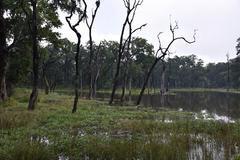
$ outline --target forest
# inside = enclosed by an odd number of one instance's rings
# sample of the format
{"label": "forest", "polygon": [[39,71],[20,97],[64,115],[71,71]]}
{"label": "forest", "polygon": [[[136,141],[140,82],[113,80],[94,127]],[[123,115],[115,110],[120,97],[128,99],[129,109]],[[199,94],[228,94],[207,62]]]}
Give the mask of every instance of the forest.
{"label": "forest", "polygon": [[[125,16],[119,36],[119,41],[111,40],[105,40],[97,41],[93,35],[95,22],[98,17],[98,12],[102,6],[103,1],[96,0],[92,12],[88,12],[89,1],[85,0],[0,0],[0,160],[74,160],[82,159],[86,160],[97,159],[161,159],[165,160],[178,159],[188,160],[203,159],[212,159],[216,160],[227,159],[240,160],[240,121],[239,117],[240,109],[240,38],[236,40],[236,46],[235,57],[230,59],[227,53],[225,62],[206,63],[195,54],[181,56],[170,51],[176,41],[181,41],[189,47],[198,41],[198,32],[194,29],[191,37],[178,36],[177,32],[182,29],[178,22],[169,22],[170,41],[166,44],[163,40],[165,35],[161,32],[156,36],[158,43],[157,48],[146,39],[138,35],[148,24],[143,24],[135,28],[133,24],[139,8],[144,4],[144,0],[122,0],[122,6],[125,10]],[[69,31],[75,34],[77,41],[73,42],[69,39],[63,38],[56,28],[61,28],[63,24],[59,17],[60,12],[66,15],[65,22],[69,26]],[[78,27],[84,24],[88,30],[88,42],[82,42],[83,33]]]}

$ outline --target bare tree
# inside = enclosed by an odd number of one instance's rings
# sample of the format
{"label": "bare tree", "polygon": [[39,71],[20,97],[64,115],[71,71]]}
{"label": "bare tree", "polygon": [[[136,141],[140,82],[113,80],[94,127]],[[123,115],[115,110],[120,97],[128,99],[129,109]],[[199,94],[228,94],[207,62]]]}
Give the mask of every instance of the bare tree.
{"label": "bare tree", "polygon": [[172,34],[172,39],[168,44],[166,48],[163,48],[162,45],[160,37],[160,35],[163,33],[161,32],[157,35],[159,43],[159,45],[158,49],[155,54],[156,56],[154,63],[153,63],[148,72],[144,82],[143,85],[143,86],[139,95],[136,105],[139,105],[141,101],[143,95],[150,76],[154,68],[159,61],[164,59],[165,57],[169,52],[170,47],[172,46],[174,42],[178,40],[182,40],[189,44],[191,44],[195,42],[195,40],[196,30],[194,30],[193,40],[192,41],[188,41],[185,37],[176,37],[175,32],[178,28],[179,29],[177,22],[176,23],[173,27],[171,23],[170,24],[170,30]]}
{"label": "bare tree", "polygon": [[[125,92],[127,85],[127,81],[129,73],[129,67],[131,62],[130,62],[132,58],[132,56],[130,52],[131,52],[132,35],[133,28],[132,30],[132,25],[136,12],[136,10],[137,8],[134,9],[131,19],[130,17],[127,22],[129,30],[128,37],[127,42],[126,40],[127,44],[125,53],[125,63],[123,69],[123,80],[122,89],[121,100],[120,100],[122,104],[125,100]],[[129,91],[130,93],[130,97],[131,95],[131,91]],[[145,24],[140,27],[147,25]]]}
{"label": "bare tree", "polygon": [[[79,61],[80,49],[81,39],[81,35],[76,28],[76,27],[80,25],[80,23],[88,16],[86,15],[87,9],[87,5],[85,1],[86,0],[82,0],[84,4],[84,8],[83,10],[77,7],[81,4],[78,4],[77,6],[77,1],[73,0],[71,0],[72,7],[71,10],[70,15],[66,17],[65,18],[68,24],[72,31],[76,34],[78,41],[77,40],[77,45],[75,59],[75,71],[76,69],[75,76],[75,95],[74,102],[72,110],[72,113],[75,113],[77,109],[77,105],[79,96],[79,75],[80,77],[79,70]],[[71,22],[70,21],[73,16],[73,15],[76,11],[78,14],[78,20],[75,24],[71,24]]]}
{"label": "bare tree", "polygon": [[93,50],[93,45],[92,34],[92,30],[94,22],[94,21],[96,17],[97,12],[100,6],[100,0],[95,1],[96,7],[93,13],[92,12],[92,17],[90,25],[87,18],[86,21],[86,23],[89,30],[89,52],[90,54],[88,67],[89,73],[89,93],[88,98],[91,99],[92,99],[93,95],[93,91],[94,85],[93,87],[94,83],[93,84],[94,80],[93,72],[92,67],[93,69],[92,64],[94,51]]}
{"label": "bare tree", "polygon": [[112,92],[110,98],[109,104],[112,104],[115,94],[116,88],[117,90],[118,81],[120,70],[121,61],[123,56],[124,51],[126,46],[129,41],[129,40],[132,36],[132,34],[139,30],[141,30],[146,24],[141,25],[140,27],[135,29],[130,32],[126,40],[124,42],[124,35],[127,24],[134,19],[136,11],[139,5],[140,6],[143,2],[143,0],[134,0],[133,4],[131,6],[131,0],[123,0],[126,10],[127,8],[127,13],[126,18],[123,24],[121,33],[119,47],[118,52],[118,56],[116,72],[113,79],[113,83]]}

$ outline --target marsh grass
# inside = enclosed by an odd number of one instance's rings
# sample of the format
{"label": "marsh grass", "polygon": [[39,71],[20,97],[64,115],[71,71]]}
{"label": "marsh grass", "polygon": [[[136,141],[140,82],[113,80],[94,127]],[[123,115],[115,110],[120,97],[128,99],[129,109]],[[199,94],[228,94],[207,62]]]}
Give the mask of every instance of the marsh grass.
{"label": "marsh grass", "polygon": [[[77,113],[72,115],[71,110],[73,96],[67,94],[52,93],[49,95],[44,95],[41,91],[38,105],[35,111],[31,112],[27,111],[27,99],[29,95],[29,90],[25,89],[18,89],[10,101],[0,105],[0,160],[27,160],[58,159],[59,156],[63,155],[71,160],[86,159],[159,159],[168,160],[181,159],[185,160],[190,158],[189,154],[194,147],[199,146],[206,152],[201,153],[204,159],[213,159],[213,151],[219,154],[216,148],[224,146],[224,156],[228,158],[232,158],[240,152],[233,149],[240,145],[240,126],[239,122],[230,124],[213,121],[195,120],[194,113],[188,112],[179,112],[166,109],[161,109],[157,111],[150,108],[140,108],[125,106],[108,106],[106,101],[98,101],[80,100]],[[219,142],[210,149],[208,142]],[[226,154],[229,149],[231,154]]]}

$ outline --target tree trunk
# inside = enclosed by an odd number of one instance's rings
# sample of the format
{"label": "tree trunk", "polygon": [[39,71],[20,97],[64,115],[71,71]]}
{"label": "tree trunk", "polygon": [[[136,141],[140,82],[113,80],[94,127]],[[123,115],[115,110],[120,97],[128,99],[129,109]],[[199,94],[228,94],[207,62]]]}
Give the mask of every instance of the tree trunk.
{"label": "tree trunk", "polygon": [[50,88],[48,80],[46,74],[46,68],[47,68],[46,64],[43,64],[42,71],[43,81],[45,90],[45,94],[48,95],[49,93]]}
{"label": "tree trunk", "polygon": [[96,98],[97,82],[99,75],[100,71],[100,67],[99,69],[98,67],[97,72],[95,76],[93,84],[94,84],[93,87],[93,97]]}
{"label": "tree trunk", "polygon": [[[150,80],[152,79],[148,80],[147,89],[147,93],[149,96],[150,92]],[[149,78],[151,78],[150,76]]]}
{"label": "tree trunk", "polygon": [[113,101],[117,87],[118,83],[118,79],[120,71],[120,66],[122,58],[123,52],[123,48],[124,50],[123,45],[124,45],[123,43],[123,39],[126,25],[128,21],[128,18],[130,13],[128,13],[128,14],[123,25],[120,39],[119,47],[118,51],[118,55],[117,66],[115,75],[113,79],[113,83],[112,92],[110,98],[109,104],[111,105],[113,102]]}
{"label": "tree trunk", "polygon": [[128,73],[127,69],[128,71],[127,67],[128,69],[127,65],[126,68],[124,72],[123,81],[122,88],[121,101],[120,99],[121,103],[122,104],[123,104],[125,100],[125,93],[127,82],[127,71]]}
{"label": "tree trunk", "polygon": [[6,76],[8,57],[8,53],[6,47],[6,34],[5,25],[4,12],[3,1],[1,0],[0,3],[0,102],[6,100],[7,96],[6,81]]}
{"label": "tree trunk", "polygon": [[[6,79],[5,81],[6,77],[6,66],[3,66],[2,61],[4,59],[0,59],[0,68],[1,66],[0,71],[0,102],[3,101],[5,101],[7,98],[7,94],[6,83]],[[1,55],[0,58],[2,58]]]}
{"label": "tree trunk", "polygon": [[140,94],[137,101],[136,105],[139,105],[141,101],[143,95],[146,87],[148,83],[148,81],[153,70],[155,66],[160,59],[155,59],[155,60],[150,69],[148,72],[147,76],[142,87]]}
{"label": "tree trunk", "polygon": [[82,99],[83,95],[83,72],[84,71],[80,70],[80,96]]}
{"label": "tree trunk", "polygon": [[128,100],[130,104],[132,100],[131,97],[132,92],[131,94],[132,86],[132,76],[130,72],[129,79],[129,91]]}
{"label": "tree trunk", "polygon": [[166,93],[165,84],[165,73],[166,69],[165,62],[163,62],[163,68],[161,78],[161,84],[160,91],[161,95],[164,95],[165,91]]}
{"label": "tree trunk", "polygon": [[33,6],[32,17],[32,43],[33,43],[32,47],[32,51],[33,67],[33,81],[32,92],[30,96],[28,108],[28,110],[34,110],[36,106],[37,102],[38,94],[38,86],[39,68],[39,58],[38,49],[37,32],[37,9],[36,4],[37,6],[37,0],[32,0],[31,2],[32,8]]}
{"label": "tree trunk", "polygon": [[49,93],[49,89],[50,89],[48,80],[45,74],[44,74],[43,78],[44,78],[45,92],[46,95],[50,94]]}
{"label": "tree trunk", "polygon": [[88,67],[89,71],[89,83],[88,81],[89,85],[89,93],[88,98],[91,100],[93,96],[93,76],[92,65],[93,53],[94,55],[93,51],[93,47],[92,34],[92,28],[89,28],[89,35],[90,41],[89,39],[89,44],[90,50],[89,48],[90,54],[90,55]]}
{"label": "tree trunk", "polygon": [[93,68],[92,64],[94,52],[93,49],[92,31],[93,24],[97,13],[98,9],[100,5],[100,0],[98,1],[96,1],[96,8],[92,15],[92,20],[90,26],[89,24],[87,20],[86,20],[89,31],[89,41],[90,49],[89,47],[90,55],[88,67],[89,69],[89,93],[88,98],[91,99],[93,98],[94,78]]}
{"label": "tree trunk", "polygon": [[[72,113],[75,113],[77,109],[77,105],[79,96],[79,60],[80,44],[81,36],[78,34],[77,33],[78,37],[77,35],[78,39],[77,48],[77,52],[75,58],[75,63],[76,61],[75,68],[76,72],[75,77],[75,93],[74,102],[72,110]],[[82,75],[81,76],[82,78]]]}

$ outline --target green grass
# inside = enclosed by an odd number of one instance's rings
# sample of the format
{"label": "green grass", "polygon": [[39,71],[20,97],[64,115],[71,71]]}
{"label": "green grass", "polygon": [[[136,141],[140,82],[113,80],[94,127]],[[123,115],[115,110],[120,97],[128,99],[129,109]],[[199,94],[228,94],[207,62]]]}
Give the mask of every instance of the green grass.
{"label": "green grass", "polygon": [[[240,94],[240,90],[238,89],[232,89],[234,88],[229,89],[229,91],[225,88],[171,88],[169,92],[165,93],[168,95],[173,95],[177,93],[178,92],[212,92],[229,93]],[[61,88],[56,90],[57,93],[62,94],[72,95],[74,94],[73,90],[72,90]],[[160,92],[159,88],[156,88],[155,90],[152,88],[151,87],[148,91],[147,87],[145,90],[145,94],[160,94]],[[141,90],[140,88],[133,88],[131,91],[131,95],[134,96],[138,96]],[[111,91],[110,89],[101,89],[97,91],[97,93],[104,94],[109,94],[110,97]],[[121,95],[121,89],[118,89],[116,92],[117,95]],[[125,92],[127,96],[129,92],[127,88]],[[87,90],[83,90],[83,93],[87,93],[89,91]],[[107,96],[106,98],[108,98]]]}
{"label": "green grass", "polygon": [[240,94],[240,90],[238,89],[229,89],[229,91],[225,88],[180,88],[176,89],[171,89],[171,92],[214,92],[229,93],[233,93]]}
{"label": "green grass", "polygon": [[[71,95],[62,93],[52,93],[47,96],[40,92],[39,101],[36,110],[31,112],[27,110],[28,99],[30,91],[26,89],[17,89],[13,97],[0,105],[0,160],[29,160],[58,159],[58,156],[65,156],[72,160],[84,159],[87,157],[91,159],[160,159],[167,160],[182,159],[184,160],[189,158],[188,153],[194,145],[205,146],[206,142],[213,141],[217,144],[224,144],[226,150],[233,149],[236,145],[240,146],[240,123],[227,124],[213,121],[195,120],[194,113],[188,112],[180,112],[163,109],[156,111],[152,109],[143,107],[139,109],[135,107],[119,106],[109,106],[105,101],[85,100],[80,100],[79,103],[77,113],[72,114],[71,109],[73,97]],[[206,149],[203,155],[206,159],[211,159],[211,152]],[[167,119],[173,123],[165,123]]]}

